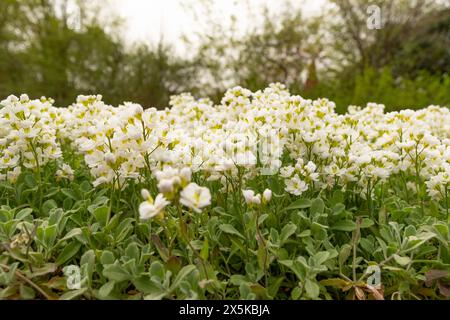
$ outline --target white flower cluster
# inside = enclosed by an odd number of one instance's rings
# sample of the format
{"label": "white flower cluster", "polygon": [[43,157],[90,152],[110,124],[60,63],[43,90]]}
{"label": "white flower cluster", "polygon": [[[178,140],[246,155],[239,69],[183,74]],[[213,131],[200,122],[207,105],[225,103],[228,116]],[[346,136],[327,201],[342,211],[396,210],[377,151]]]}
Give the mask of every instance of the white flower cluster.
{"label": "white flower cluster", "polygon": [[13,182],[16,180],[23,167],[34,170],[38,170],[52,160],[56,160],[61,158],[62,154],[60,147],[57,141],[58,128],[62,121],[59,109],[52,106],[53,102],[43,97],[39,100],[30,100],[28,96],[24,94],[18,98],[10,95],[7,99],[0,102],[0,180],[8,179]]}
{"label": "white flower cluster", "polygon": [[[238,87],[228,90],[218,106],[206,99],[197,100],[187,93],[172,97],[169,108],[163,110],[145,109],[136,104],[126,103],[116,108],[103,103],[100,96],[80,96],[72,106],[57,109],[51,106],[51,101],[11,97],[1,103],[4,107],[0,111],[0,179],[17,174],[22,166],[31,168],[62,156],[58,143],[70,143],[75,152],[82,154],[95,180],[95,185],[106,184],[123,187],[129,179],[142,179],[142,171],[152,172],[157,179],[160,192],[170,197],[170,193],[183,189],[191,200],[203,193],[193,187],[189,188],[187,171],[181,172],[182,168],[189,168],[193,172],[201,171],[208,181],[221,181],[225,189],[228,178],[239,176],[244,181],[265,172],[278,173],[284,178],[287,192],[298,196],[305,192],[337,186],[370,197],[376,184],[397,175],[404,177],[406,186],[416,188],[419,184],[426,185],[429,195],[436,198],[444,197],[449,187],[450,165],[450,109],[432,106],[417,111],[407,110],[385,113],[383,105],[370,103],[364,108],[349,106],[347,114],[337,114],[334,103],[326,99],[310,100],[291,94],[280,84],[272,84],[266,89],[254,92]],[[182,204],[199,209],[202,201],[186,202]],[[70,177],[68,168],[59,175]]]}
{"label": "white flower cluster", "polygon": [[122,187],[128,178],[139,179],[139,170],[143,168],[148,160],[147,155],[157,146],[158,138],[150,128],[154,127],[152,123],[156,109],[151,109],[144,113],[142,106],[130,103],[115,108],[102,102],[102,96],[79,96],[76,103],[68,108],[63,110],[62,114],[65,125],[61,131],[64,139],[68,140],[76,151],[84,155],[85,162],[89,166],[92,175],[96,178],[94,185],[114,183],[114,187]]}
{"label": "white flower cluster", "polygon": [[272,191],[269,189],[265,189],[261,198],[261,194],[255,194],[255,192],[254,191],[249,189],[250,190],[244,190],[242,191],[246,204],[252,206],[257,206],[261,204],[261,203],[266,204],[271,201],[272,195]]}
{"label": "white flower cluster", "polygon": [[162,214],[165,207],[170,204],[170,201],[178,201],[183,205],[200,214],[201,209],[211,204],[211,195],[208,188],[198,186],[196,183],[191,182],[192,172],[190,168],[176,169],[166,165],[162,170],[157,170],[154,174],[158,182],[158,189],[160,193],[156,197],[154,201],[148,190],[144,189],[142,190],[141,194],[145,201],[141,204],[139,210],[141,220],[147,220],[156,216],[163,216]]}

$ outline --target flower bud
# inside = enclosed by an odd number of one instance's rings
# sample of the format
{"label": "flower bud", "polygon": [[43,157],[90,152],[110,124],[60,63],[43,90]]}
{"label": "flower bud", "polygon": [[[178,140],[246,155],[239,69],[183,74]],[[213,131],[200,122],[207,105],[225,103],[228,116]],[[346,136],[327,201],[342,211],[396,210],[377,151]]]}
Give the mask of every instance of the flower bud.
{"label": "flower bud", "polygon": [[110,153],[106,153],[105,156],[105,161],[109,164],[114,164],[116,162],[116,158],[114,154]]}
{"label": "flower bud", "polygon": [[180,170],[180,176],[184,184],[190,182],[191,180],[192,172],[190,168],[186,167]]}
{"label": "flower bud", "polygon": [[164,194],[173,192],[173,183],[172,181],[167,179],[162,179],[158,184],[158,190],[162,193]]}
{"label": "flower bud", "polygon": [[254,191],[252,190],[243,190],[243,195],[245,200],[247,204],[252,204],[253,202],[254,195]]}
{"label": "flower bud", "polygon": [[144,200],[149,200],[147,199],[151,198],[151,196],[148,190],[146,189],[142,189],[141,191],[141,195]]}
{"label": "flower bud", "polygon": [[270,201],[272,197],[272,191],[270,189],[266,189],[263,193],[263,203],[267,203],[270,202]]}

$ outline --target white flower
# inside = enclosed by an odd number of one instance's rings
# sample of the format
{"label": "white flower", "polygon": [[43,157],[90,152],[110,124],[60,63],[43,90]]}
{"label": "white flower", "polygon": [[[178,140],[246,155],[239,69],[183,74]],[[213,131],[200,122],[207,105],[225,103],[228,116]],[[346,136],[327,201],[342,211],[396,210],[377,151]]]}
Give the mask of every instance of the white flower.
{"label": "white flower", "polygon": [[252,204],[254,196],[255,196],[255,194],[253,190],[243,190],[243,195],[245,200],[247,204]]}
{"label": "white flower", "polygon": [[74,172],[72,168],[67,164],[63,164],[61,168],[62,169],[57,170],[55,176],[56,174],[57,179],[59,179],[64,178],[70,180],[68,181],[73,181],[74,177]]}
{"label": "white flower", "polygon": [[184,183],[189,183],[191,180],[192,173],[191,169],[186,167],[180,170],[180,174],[179,174],[181,178],[183,184]]}
{"label": "white flower", "polygon": [[201,212],[201,209],[211,204],[211,196],[209,188],[199,186],[195,183],[190,183],[181,191],[180,196],[180,202],[187,207],[190,208],[199,213]]}
{"label": "white flower", "polygon": [[164,194],[171,193],[174,191],[174,183],[172,179],[163,179],[162,181],[161,179],[157,186],[159,191],[160,192]]}
{"label": "white flower", "polygon": [[20,95],[20,101],[23,102],[28,102],[30,100],[28,95],[27,94],[24,94]]}
{"label": "white flower", "polygon": [[260,194],[256,194],[255,196],[255,192],[252,190],[243,190],[243,195],[245,200],[248,205],[257,205],[261,204],[261,196]]}
{"label": "white flower", "polygon": [[258,194],[253,198],[253,204],[256,205],[260,205],[261,203],[261,196],[262,195]]}
{"label": "white flower", "polygon": [[141,195],[144,200],[149,200],[147,199],[151,198],[150,192],[146,189],[142,189],[141,191]]}
{"label": "white flower", "polygon": [[107,153],[106,153],[104,157],[107,164],[108,163],[109,165],[113,165],[116,161],[116,159],[115,155],[109,152]]}
{"label": "white flower", "polygon": [[221,164],[219,168],[221,168],[218,170],[228,171],[234,169],[236,167],[234,161],[230,159],[224,159]]}
{"label": "white flower", "polygon": [[154,201],[151,197],[149,192],[144,189],[141,191],[141,195],[147,200],[140,204],[139,209],[140,219],[145,221],[154,217],[160,214],[165,207],[170,203],[162,194],[158,194]]}
{"label": "white flower", "polygon": [[286,186],[285,190],[288,192],[297,196],[301,195],[301,194],[307,190],[308,190],[308,185],[297,176],[299,175],[295,175],[292,179],[289,179],[285,181]]}
{"label": "white flower", "polygon": [[109,182],[108,178],[104,176],[100,176],[100,177],[96,179],[93,183],[93,184],[94,187],[98,187],[99,185],[104,184]]}
{"label": "white flower", "polygon": [[315,172],[316,168],[317,168],[315,164],[313,162],[309,161],[305,167],[305,171],[306,170],[310,173],[311,173]]}
{"label": "white flower", "polygon": [[263,193],[263,202],[266,203],[270,202],[270,201],[272,197],[272,191],[269,189],[265,189],[265,191]]}

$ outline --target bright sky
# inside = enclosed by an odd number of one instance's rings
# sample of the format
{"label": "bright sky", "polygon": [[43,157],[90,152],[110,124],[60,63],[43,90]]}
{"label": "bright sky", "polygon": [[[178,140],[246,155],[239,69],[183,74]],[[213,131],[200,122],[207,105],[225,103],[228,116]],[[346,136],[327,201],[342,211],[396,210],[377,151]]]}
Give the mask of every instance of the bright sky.
{"label": "bright sky", "polygon": [[[125,21],[125,35],[131,42],[136,41],[149,41],[153,43],[157,42],[160,38],[162,34],[165,41],[173,44],[179,49],[179,37],[184,33],[196,30],[199,24],[194,19],[191,11],[187,10],[184,4],[188,3],[197,6],[201,9],[202,4],[200,0],[112,0],[113,7],[119,15],[123,17]],[[245,30],[246,24],[246,2],[253,8],[266,4],[272,9],[276,11],[288,0],[210,0],[214,2],[217,14],[226,16],[235,15],[240,26]],[[326,0],[293,0],[292,3],[302,6],[307,14],[313,14],[320,11]]]}

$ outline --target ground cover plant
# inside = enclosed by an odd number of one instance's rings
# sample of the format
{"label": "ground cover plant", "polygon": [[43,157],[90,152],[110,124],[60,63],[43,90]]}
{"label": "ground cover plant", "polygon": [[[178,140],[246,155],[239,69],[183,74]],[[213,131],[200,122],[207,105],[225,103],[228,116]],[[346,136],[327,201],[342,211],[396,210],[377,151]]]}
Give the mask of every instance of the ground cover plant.
{"label": "ground cover plant", "polygon": [[279,83],[254,93],[239,86],[228,90],[218,106],[206,99],[198,100],[187,94],[172,97],[169,108],[164,110],[146,109],[129,102],[117,107],[106,105],[100,96],[79,96],[76,102],[67,108],[57,108],[52,98],[31,99],[26,95],[8,97],[0,103],[0,299],[389,299],[447,299],[450,295],[449,207],[450,183],[450,109],[433,105],[417,111],[407,110],[385,113],[383,105],[372,103],[363,108],[350,106],[345,114],[336,114],[334,103],[326,99],[308,100],[291,94]]}

